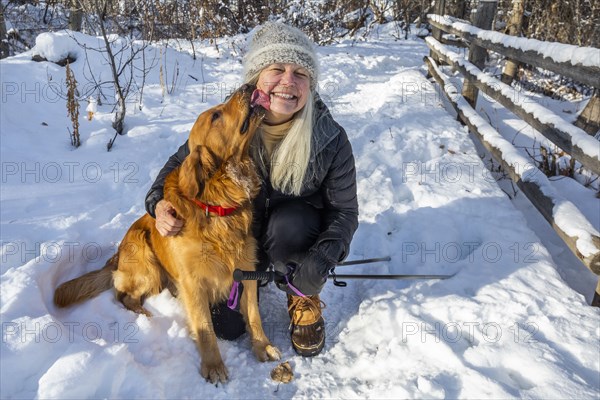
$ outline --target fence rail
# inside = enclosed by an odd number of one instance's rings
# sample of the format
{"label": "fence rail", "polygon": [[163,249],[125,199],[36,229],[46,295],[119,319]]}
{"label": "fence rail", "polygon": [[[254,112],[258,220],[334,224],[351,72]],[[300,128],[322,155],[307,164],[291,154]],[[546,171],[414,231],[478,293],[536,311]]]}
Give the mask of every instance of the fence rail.
{"label": "fence rail", "polygon": [[[565,44],[544,42],[532,39],[514,37],[497,32],[484,30],[459,21],[452,17],[429,14],[428,21],[431,25],[441,30],[455,35],[473,44],[498,53],[508,58],[549,70],[596,88],[600,88],[600,49],[588,47],[584,48]],[[566,61],[556,61],[553,57],[558,51]]]}
{"label": "fence rail", "polygon": [[[600,142],[564,120],[560,116],[536,103],[516,104],[515,99],[520,98],[512,87],[489,75],[457,53],[451,50],[434,37],[427,37],[426,42],[431,51],[431,56],[424,59],[430,74],[437,82],[460,119],[480,141],[549,223],[581,262],[595,274],[600,276],[600,233],[573,204],[556,191],[545,174],[528,159],[517,151],[512,143],[506,139],[482,117],[477,113],[473,98],[461,93],[438,66],[438,62],[445,62],[461,73],[467,81],[522,119],[591,171],[600,175]],[[499,53],[513,59],[544,68],[595,87],[600,88],[600,49],[585,48],[583,53],[575,46],[567,46],[572,55],[572,60],[558,61],[546,56],[551,51],[540,46],[540,50],[527,50],[531,43],[524,44],[528,39],[517,38],[511,43],[498,35],[507,36],[495,32],[482,30],[450,18],[429,14],[428,19],[431,24],[441,31],[454,34],[473,44]],[[600,279],[594,297],[593,305],[600,306]],[[582,63],[577,62],[585,54],[598,55],[598,60],[586,60]],[[578,221],[576,226],[572,221]]]}
{"label": "fence rail", "polygon": [[518,116],[563,150],[572,156],[588,169],[596,174],[600,175],[600,143],[584,131],[569,123],[552,111],[534,102],[526,102],[516,103],[515,99],[523,98],[512,87],[486,74],[462,57],[431,37],[427,37],[426,42],[430,49],[436,53],[439,59],[456,68],[467,78],[474,82],[475,86]]}

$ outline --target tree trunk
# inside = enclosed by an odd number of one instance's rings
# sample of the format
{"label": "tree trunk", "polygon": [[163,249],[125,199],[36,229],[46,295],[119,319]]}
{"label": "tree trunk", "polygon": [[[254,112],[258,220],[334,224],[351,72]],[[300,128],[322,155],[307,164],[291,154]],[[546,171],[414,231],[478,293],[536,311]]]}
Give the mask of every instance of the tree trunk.
{"label": "tree trunk", "polygon": [[69,29],[73,31],[80,32],[81,30],[83,18],[83,12],[80,7],[77,0],[71,0],[70,3],[69,25]]}
{"label": "tree trunk", "polygon": [[3,59],[9,56],[8,38],[4,15],[4,7],[0,4],[0,59]]}
{"label": "tree trunk", "polygon": [[590,135],[595,136],[600,129],[600,89],[595,89],[592,96],[584,109],[578,117],[574,124],[578,127],[585,131]]}
{"label": "tree trunk", "polygon": [[[510,18],[506,33],[513,36],[520,36],[523,22],[524,6],[524,0],[513,0],[513,8],[511,18]],[[506,84],[510,85],[514,79],[518,70],[519,64],[518,62],[512,60],[508,60],[502,74],[501,81]]]}
{"label": "tree trunk", "polygon": [[467,12],[468,7],[467,6],[468,1],[466,0],[455,0],[453,4],[449,13],[450,14],[455,17],[462,19],[468,19]]}
{"label": "tree trunk", "polygon": [[111,45],[106,32],[104,16],[106,15],[106,10],[101,13],[99,12],[101,16],[99,24],[104,42],[105,43],[107,56],[112,73],[117,100],[117,108],[115,118],[112,125],[118,134],[123,134],[124,132],[123,122],[125,118],[126,110],[125,98],[119,81],[119,75]]}

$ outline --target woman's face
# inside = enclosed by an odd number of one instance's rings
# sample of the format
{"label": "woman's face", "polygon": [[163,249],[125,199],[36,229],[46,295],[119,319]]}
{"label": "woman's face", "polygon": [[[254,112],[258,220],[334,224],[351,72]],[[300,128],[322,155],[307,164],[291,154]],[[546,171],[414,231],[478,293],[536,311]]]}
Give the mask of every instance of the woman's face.
{"label": "woman's face", "polygon": [[270,109],[266,114],[264,122],[271,125],[277,125],[288,121],[292,119],[295,113],[302,109],[305,105],[307,101],[310,88],[310,76],[308,70],[296,64],[283,63],[279,64],[272,64],[263,69],[258,77],[257,87],[269,95],[270,99]]}

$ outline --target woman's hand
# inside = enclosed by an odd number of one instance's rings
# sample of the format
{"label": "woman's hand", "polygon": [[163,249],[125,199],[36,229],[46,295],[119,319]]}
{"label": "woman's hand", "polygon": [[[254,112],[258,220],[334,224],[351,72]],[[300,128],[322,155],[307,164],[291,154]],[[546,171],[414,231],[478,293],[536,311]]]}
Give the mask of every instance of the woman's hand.
{"label": "woman's hand", "polygon": [[313,249],[314,250],[309,251],[306,257],[296,268],[292,273],[291,279],[291,283],[305,295],[314,295],[319,294],[326,282],[328,274],[335,266],[334,262],[321,252]]}
{"label": "woman's hand", "polygon": [[173,236],[180,232],[183,226],[184,221],[175,217],[176,213],[174,208],[171,203],[166,200],[162,199],[157,204],[155,208],[156,224],[155,226],[160,234],[165,237],[169,236]]}
{"label": "woman's hand", "polygon": [[[288,260],[287,264],[280,262],[274,262],[274,268],[277,273],[276,283],[279,289],[293,295],[298,294],[288,285],[288,279],[295,288],[305,295],[312,295],[319,294],[326,282],[329,274],[340,258],[343,252],[343,246],[340,242],[334,241],[328,241],[321,244],[320,247],[314,247],[309,250],[302,261],[296,260]],[[285,279],[286,274],[288,278]]]}

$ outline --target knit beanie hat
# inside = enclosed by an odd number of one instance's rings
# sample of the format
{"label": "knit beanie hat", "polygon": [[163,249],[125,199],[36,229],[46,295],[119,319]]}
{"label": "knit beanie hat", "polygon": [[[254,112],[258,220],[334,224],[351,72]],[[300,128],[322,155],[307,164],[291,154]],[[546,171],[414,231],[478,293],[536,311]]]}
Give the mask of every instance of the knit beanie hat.
{"label": "knit beanie hat", "polygon": [[251,40],[248,52],[244,58],[243,62],[244,68],[244,75],[246,82],[252,76],[271,64],[278,63],[292,63],[297,64],[307,69],[311,78],[311,90],[315,88],[318,77],[318,63],[313,43],[303,32],[296,28],[280,23],[268,22],[257,28]]}

